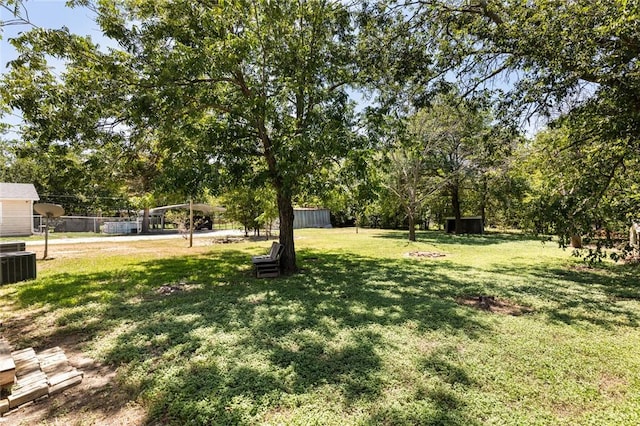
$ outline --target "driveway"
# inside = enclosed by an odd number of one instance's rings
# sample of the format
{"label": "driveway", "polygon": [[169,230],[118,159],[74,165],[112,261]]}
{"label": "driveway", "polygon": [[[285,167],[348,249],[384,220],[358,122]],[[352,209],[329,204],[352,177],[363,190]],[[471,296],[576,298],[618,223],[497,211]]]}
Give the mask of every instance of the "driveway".
{"label": "driveway", "polygon": [[[111,236],[68,238],[49,238],[48,245],[76,244],[83,243],[112,243],[136,241],[176,239],[188,239],[188,234],[170,233],[164,233],[162,234],[144,234],[146,235],[135,234]],[[199,238],[215,238],[235,236],[244,236],[244,232],[240,230],[216,230],[212,231],[198,231],[193,234],[194,239]],[[28,246],[37,246],[46,244],[44,240],[27,241]]]}

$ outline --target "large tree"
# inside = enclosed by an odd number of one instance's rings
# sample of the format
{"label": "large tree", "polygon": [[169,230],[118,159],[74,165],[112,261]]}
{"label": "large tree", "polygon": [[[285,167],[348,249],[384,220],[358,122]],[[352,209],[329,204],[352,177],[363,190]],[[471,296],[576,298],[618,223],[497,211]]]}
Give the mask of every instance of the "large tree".
{"label": "large tree", "polygon": [[[451,211],[455,218],[456,230],[461,230],[462,204],[462,192],[465,187],[471,187],[473,182],[481,182],[488,178],[487,171],[493,166],[503,161],[508,152],[509,141],[500,137],[500,127],[490,122],[491,116],[483,105],[468,101],[450,93],[439,95],[429,107],[419,110],[411,119],[409,130],[412,137],[420,148],[424,169],[424,174],[431,177],[441,192],[449,197]],[[479,207],[482,211],[485,203],[481,202]],[[486,189],[480,185],[481,191]]]}
{"label": "large tree", "polygon": [[416,241],[415,229],[416,221],[424,209],[425,199],[435,191],[433,184],[429,182],[429,177],[427,174],[427,163],[420,153],[413,150],[401,149],[397,149],[387,153],[386,171],[386,179],[383,184],[389,192],[402,208],[406,215],[408,221],[409,233],[408,240]]}
{"label": "large tree", "polygon": [[[82,56],[56,44],[25,42],[33,51],[56,54],[82,65],[76,72],[82,75],[99,68],[99,83],[86,84],[84,92],[93,111],[104,119],[122,119],[121,127],[111,128],[115,133],[145,125],[155,130],[161,149],[165,149],[169,163],[184,166],[175,175],[192,182],[194,174],[205,176],[213,169],[224,170],[229,182],[245,180],[248,174],[257,182],[266,181],[275,189],[280,220],[280,240],[285,246],[282,262],[285,273],[296,270],[292,204],[297,196],[316,183],[317,173],[329,162],[346,154],[360,140],[351,134],[352,106],[346,91],[356,76],[353,60],[354,32],[351,13],[342,1],[231,1],[208,3],[180,0],[160,2],[150,0],[104,0],[96,4],[97,21],[105,34],[120,45],[105,53],[82,50]],[[14,67],[23,71],[31,66],[30,59],[41,59],[25,49]],[[13,101],[13,108],[29,107],[33,104],[25,91],[23,99]],[[119,135],[120,142],[131,140],[131,132]],[[59,34],[47,33],[40,36],[58,40]],[[198,158],[190,162],[184,160],[197,154]],[[103,92],[111,85],[115,86],[112,92]]]}
{"label": "large tree", "polygon": [[316,1],[301,2],[235,1],[207,4],[178,0],[161,3],[145,1],[100,2],[98,21],[107,35],[115,38],[126,48],[131,65],[141,75],[136,94],[140,101],[138,113],[148,116],[168,141],[178,134],[187,134],[208,148],[214,161],[234,174],[256,174],[269,182],[275,188],[280,219],[280,242],[285,245],[282,261],[286,273],[297,269],[293,236],[293,200],[312,182],[317,171],[333,158],[344,155],[356,139],[350,136],[350,107],[345,89],[353,81],[352,56],[353,31],[350,13],[342,2]]}
{"label": "large tree", "polygon": [[640,196],[638,195],[639,161],[638,157],[622,158],[624,173],[618,173],[619,150],[624,148],[622,142],[617,148],[604,141],[587,141],[581,144],[572,143],[572,130],[568,122],[560,121],[553,128],[539,133],[528,148],[529,152],[526,161],[523,165],[530,183],[526,205],[531,223],[538,232],[553,232],[559,235],[563,244],[569,244],[572,238],[581,235],[588,235],[594,231],[602,231],[606,244],[613,235],[613,231],[626,231],[628,224],[636,218],[640,207]]}
{"label": "large tree", "polygon": [[100,52],[90,38],[73,35],[67,29],[51,30],[36,27],[10,40],[19,56],[9,63],[8,71],[2,75],[0,87],[0,103],[4,112],[19,115],[22,121],[12,128],[10,151],[11,159],[6,165],[6,172],[16,179],[33,181],[48,201],[62,203],[69,212],[84,213],[101,208],[124,208],[126,194],[119,180],[119,173],[123,168],[123,154],[130,145],[131,133],[127,131],[126,99],[128,95],[124,87],[112,78],[113,74],[123,75],[128,71],[114,60],[116,56]]}

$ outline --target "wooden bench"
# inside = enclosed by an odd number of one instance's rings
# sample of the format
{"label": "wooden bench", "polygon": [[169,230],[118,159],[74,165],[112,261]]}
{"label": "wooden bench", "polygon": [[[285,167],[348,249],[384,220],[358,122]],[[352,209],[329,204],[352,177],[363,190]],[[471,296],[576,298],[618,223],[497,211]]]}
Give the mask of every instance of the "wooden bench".
{"label": "wooden bench", "polygon": [[281,255],[284,250],[284,246],[274,241],[268,255],[256,256],[252,256],[252,262],[255,268],[256,278],[277,277],[280,275],[280,267],[279,263]]}

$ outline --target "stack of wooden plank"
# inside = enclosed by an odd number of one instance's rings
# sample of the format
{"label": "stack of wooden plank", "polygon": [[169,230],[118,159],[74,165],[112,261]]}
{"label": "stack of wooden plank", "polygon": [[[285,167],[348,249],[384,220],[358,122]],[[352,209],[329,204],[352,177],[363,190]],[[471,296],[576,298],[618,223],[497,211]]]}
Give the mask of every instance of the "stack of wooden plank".
{"label": "stack of wooden plank", "polygon": [[66,356],[61,348],[57,347],[43,351],[39,355],[31,348],[10,352],[8,343],[0,339],[0,381],[2,389],[2,396],[0,400],[0,415],[25,403],[44,397],[58,393],[70,387],[78,384],[82,381],[83,373],[70,365]]}
{"label": "stack of wooden plank", "polygon": [[44,396],[48,394],[48,386],[46,374],[40,370],[39,362],[33,347],[13,352],[11,354],[16,365],[16,378],[15,383],[11,389],[11,394],[7,397],[9,404],[9,409],[13,409],[25,403]]}

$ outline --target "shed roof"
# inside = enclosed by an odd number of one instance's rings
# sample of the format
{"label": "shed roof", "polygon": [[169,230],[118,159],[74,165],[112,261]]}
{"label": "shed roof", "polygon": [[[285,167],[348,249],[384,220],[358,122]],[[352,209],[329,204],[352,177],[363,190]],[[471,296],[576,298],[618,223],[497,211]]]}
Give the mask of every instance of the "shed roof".
{"label": "shed roof", "polygon": [[35,188],[33,184],[17,183],[6,183],[0,182],[0,200],[38,200],[40,199]]}

